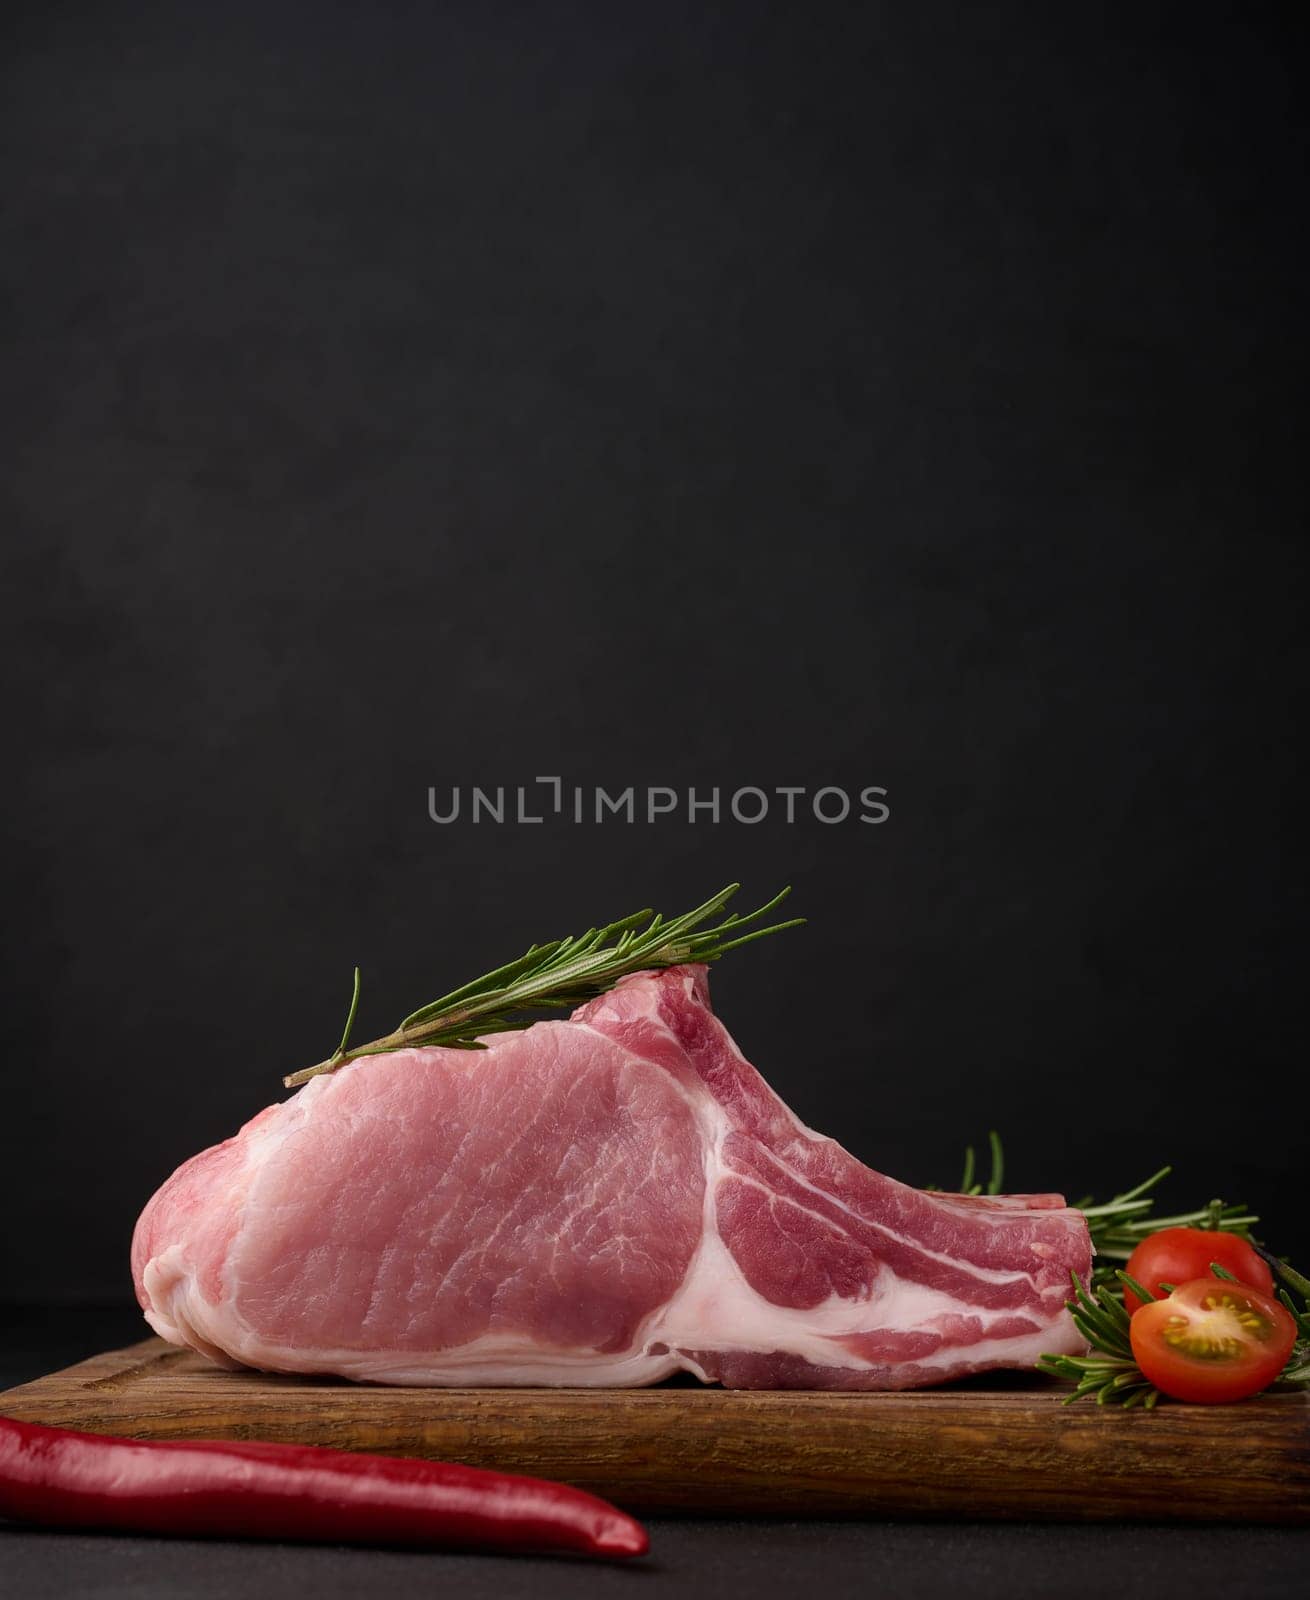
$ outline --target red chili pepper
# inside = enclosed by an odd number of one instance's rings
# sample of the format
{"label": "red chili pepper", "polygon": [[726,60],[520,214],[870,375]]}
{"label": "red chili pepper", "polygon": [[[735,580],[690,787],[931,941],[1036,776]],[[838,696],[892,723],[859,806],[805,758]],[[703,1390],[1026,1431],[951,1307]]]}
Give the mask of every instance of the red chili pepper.
{"label": "red chili pepper", "polygon": [[649,1548],[642,1525],[599,1498],[559,1483],[448,1464],[354,1453],[323,1447],[228,1441],[135,1441],[0,1419],[0,1515],[42,1524],[196,1536],[222,1536],[528,1551],[562,1551],[612,1557],[638,1556]]}

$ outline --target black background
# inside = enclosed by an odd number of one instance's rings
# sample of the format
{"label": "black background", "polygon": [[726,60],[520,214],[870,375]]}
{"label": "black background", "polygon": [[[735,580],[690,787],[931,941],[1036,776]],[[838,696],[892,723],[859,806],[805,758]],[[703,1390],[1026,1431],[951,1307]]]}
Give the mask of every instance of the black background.
{"label": "black background", "polygon": [[[898,1177],[953,1183],[964,1143],[1004,1132],[1013,1187],[1109,1192],[1172,1160],[1180,1204],[1222,1194],[1257,1206],[1272,1244],[1303,1249],[1302,827],[1298,784],[1305,259],[1296,245],[1307,154],[1289,9],[278,4],[42,6],[7,24],[4,121],[5,441],[8,871],[2,1298],[123,1300],[132,1221],[168,1170],[281,1094],[279,1077],[335,1043],[355,961],[364,966],[363,1035],[535,941],[650,903],[676,912],[731,878],[757,899],[789,880],[808,927],[729,959],[713,979],[719,1009],[745,1050],[804,1118]],[[427,787],[518,785],[548,772],[584,786],[886,785],[887,823],[433,825]]]}

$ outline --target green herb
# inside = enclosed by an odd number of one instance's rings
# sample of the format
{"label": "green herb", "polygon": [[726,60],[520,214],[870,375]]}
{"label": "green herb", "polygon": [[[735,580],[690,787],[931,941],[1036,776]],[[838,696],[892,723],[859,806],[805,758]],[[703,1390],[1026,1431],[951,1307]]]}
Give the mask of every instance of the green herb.
{"label": "green herb", "polygon": [[359,1000],[360,976],[357,967],[347,1023],[335,1052],[325,1060],[284,1077],[284,1085],[290,1089],[357,1058],[422,1045],[480,1050],[479,1036],[527,1028],[542,1010],[573,1008],[609,990],[624,976],[646,969],[713,961],[733,949],[805,921],[798,918],[741,932],[776,908],[790,891],[786,888],[759,909],[744,916],[731,914],[709,927],[701,927],[720,912],[741,886],[731,883],[705,903],[672,920],[646,909],[582,935],[531,946],[523,956],[416,1010],[387,1036],[353,1048],[349,1041]]}
{"label": "green herb", "polygon": [[[1292,1316],[1298,1330],[1298,1337],[1279,1380],[1283,1383],[1310,1384],[1310,1281],[1285,1262],[1262,1250],[1260,1252],[1277,1276],[1284,1280],[1278,1287],[1278,1297]],[[1294,1291],[1300,1297],[1301,1305],[1297,1306],[1289,1289]]]}
{"label": "green herb", "polygon": [[1250,1229],[1261,1219],[1241,1205],[1229,1205],[1218,1199],[1211,1200],[1206,1206],[1164,1217],[1153,1215],[1155,1197],[1149,1193],[1173,1170],[1167,1165],[1135,1187],[1100,1205],[1089,1195],[1074,1205],[1087,1219],[1092,1240],[1098,1258],[1092,1281],[1097,1286],[1115,1280],[1114,1262],[1127,1260],[1143,1239],[1166,1228],[1178,1226],[1227,1231],[1250,1240]]}
{"label": "green herb", "polygon": [[[1202,1207],[1164,1217],[1152,1215],[1157,1198],[1151,1193],[1173,1170],[1166,1165],[1134,1187],[1100,1204],[1088,1195],[1073,1205],[1086,1217],[1097,1260],[1090,1285],[1094,1288],[1116,1283],[1116,1263],[1126,1261],[1143,1238],[1172,1226],[1202,1227],[1235,1233],[1249,1240],[1251,1227],[1260,1219],[1241,1205],[1229,1205],[1217,1198]],[[990,1171],[986,1186],[975,1180],[976,1162],[974,1146],[966,1147],[960,1187],[955,1192],[973,1196],[1000,1194],[1003,1182],[1004,1160],[1002,1141],[994,1130],[989,1133]]]}
{"label": "green herb", "polygon": [[[1095,1352],[1089,1356],[1043,1355],[1037,1361],[1039,1370],[1077,1385],[1064,1404],[1094,1395],[1098,1404],[1119,1403],[1128,1408],[1140,1405],[1146,1410],[1153,1409],[1161,1398],[1160,1392],[1143,1376],[1133,1357],[1129,1335],[1129,1317],[1121,1297],[1107,1285],[1089,1289],[1072,1273],[1074,1296],[1068,1303],[1075,1325]],[[1153,1296],[1124,1272],[1116,1276],[1145,1302]]]}
{"label": "green herb", "polygon": [[958,1193],[973,1196],[984,1194],[997,1195],[1001,1192],[1004,1170],[1004,1157],[1001,1139],[996,1131],[992,1130],[988,1133],[991,1165],[988,1183],[985,1188],[980,1182],[975,1181],[975,1151],[972,1145],[966,1147],[963,1170]]}

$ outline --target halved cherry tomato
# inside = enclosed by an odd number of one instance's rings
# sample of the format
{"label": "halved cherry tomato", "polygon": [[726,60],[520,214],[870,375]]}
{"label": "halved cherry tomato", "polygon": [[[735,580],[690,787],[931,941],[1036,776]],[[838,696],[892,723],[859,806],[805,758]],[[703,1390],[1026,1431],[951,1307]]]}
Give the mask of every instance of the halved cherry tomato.
{"label": "halved cherry tomato", "polygon": [[1164,1393],[1178,1400],[1213,1403],[1242,1399],[1267,1387],[1280,1373],[1296,1340],[1296,1324],[1282,1305],[1257,1289],[1210,1275],[1182,1284],[1168,1297],[1143,1306],[1130,1320],[1130,1338],[1134,1358],[1144,1375]]}
{"label": "halved cherry tomato", "polygon": [[[1257,1289],[1267,1296],[1273,1293],[1272,1273],[1266,1263],[1247,1241],[1229,1232],[1186,1227],[1170,1227],[1148,1236],[1135,1248],[1126,1265],[1125,1271],[1159,1300],[1167,1292],[1163,1285],[1176,1286],[1209,1274],[1211,1263],[1218,1263],[1240,1281]],[[1144,1303],[1125,1287],[1123,1303],[1130,1316]]]}

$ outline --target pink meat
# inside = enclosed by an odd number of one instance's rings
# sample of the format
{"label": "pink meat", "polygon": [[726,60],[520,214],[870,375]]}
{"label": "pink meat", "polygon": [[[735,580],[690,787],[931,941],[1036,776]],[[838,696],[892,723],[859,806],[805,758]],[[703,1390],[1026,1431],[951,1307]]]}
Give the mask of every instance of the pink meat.
{"label": "pink meat", "polygon": [[1092,1254],[1085,1220],[1055,1195],[974,1198],[917,1191],[867,1168],[834,1142],[804,1127],[743,1057],[710,1009],[704,968],[686,967],[632,976],[564,1021],[492,1037],[484,1053],[425,1047],[361,1060],[309,1084],[176,1172],[144,1209],[133,1240],[133,1276],[147,1320],[164,1337],[226,1364],[417,1385],[498,1384],[629,1385],[651,1383],[682,1369],[729,1386],[884,1389],[920,1386],[995,1367],[1029,1367],[1041,1352],[1085,1349],[1064,1307],[1071,1269],[1086,1277]]}

